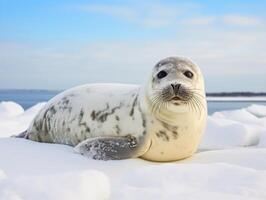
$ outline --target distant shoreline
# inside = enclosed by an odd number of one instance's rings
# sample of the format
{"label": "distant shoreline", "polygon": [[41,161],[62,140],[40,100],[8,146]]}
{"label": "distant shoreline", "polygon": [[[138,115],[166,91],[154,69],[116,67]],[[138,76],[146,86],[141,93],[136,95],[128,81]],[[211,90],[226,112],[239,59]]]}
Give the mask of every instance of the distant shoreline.
{"label": "distant shoreline", "polygon": [[215,93],[207,93],[207,96],[210,97],[266,97],[266,93],[264,92],[258,92],[260,93],[252,92],[219,92]]}
{"label": "distant shoreline", "polygon": [[252,102],[256,103],[257,101],[257,103],[262,102],[266,102],[266,95],[264,96],[254,96],[250,97],[244,96],[222,96],[212,97],[208,96],[207,99],[207,101],[212,102]]}

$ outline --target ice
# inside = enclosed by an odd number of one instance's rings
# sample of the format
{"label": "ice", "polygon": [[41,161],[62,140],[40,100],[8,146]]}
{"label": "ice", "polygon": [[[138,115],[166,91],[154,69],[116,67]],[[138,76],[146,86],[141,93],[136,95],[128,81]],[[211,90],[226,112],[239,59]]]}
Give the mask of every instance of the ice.
{"label": "ice", "polygon": [[[262,114],[266,107],[261,105],[254,105],[247,108],[236,110],[217,112],[212,115],[208,117],[206,132],[204,136],[203,140],[200,146],[201,149],[216,149],[238,147],[253,146],[262,147],[266,147],[265,141],[266,129],[266,117],[262,117]],[[260,109],[260,117],[258,117],[258,112],[254,113],[256,109]]]}
{"label": "ice", "polygon": [[[221,118],[230,120],[239,122],[245,124],[254,124],[262,126],[265,126],[265,120],[266,118],[260,117],[262,118],[260,118],[248,111],[249,108],[245,109],[241,109],[239,110],[227,111],[217,112],[212,115],[212,117],[217,118]],[[264,105],[263,107],[265,107]]]}
{"label": "ice", "polygon": [[208,121],[206,131],[200,146],[200,149],[221,149],[237,147],[244,146],[248,146],[257,145],[259,142],[260,136],[265,130],[266,129],[250,124],[252,125],[247,125],[239,122],[230,120],[223,118],[208,117]]}
{"label": "ice", "polygon": [[74,152],[72,147],[65,145],[40,143],[18,138],[9,137],[25,130],[33,118],[46,103],[40,103],[25,111],[21,106],[13,102],[1,102],[0,107],[0,200],[53,200],[64,199],[68,200],[85,199],[116,199],[120,200],[129,199],[200,199],[211,200],[215,199],[244,200],[266,200],[266,114],[266,106],[255,105],[238,110],[218,112],[208,117],[206,131],[198,151],[194,156],[185,160],[169,163],[158,163],[150,162],[140,159],[133,159],[117,161],[99,161],[91,160]]}
{"label": "ice", "polygon": [[266,106],[258,105],[251,105],[251,106],[247,108],[247,111],[258,117],[266,117]]}

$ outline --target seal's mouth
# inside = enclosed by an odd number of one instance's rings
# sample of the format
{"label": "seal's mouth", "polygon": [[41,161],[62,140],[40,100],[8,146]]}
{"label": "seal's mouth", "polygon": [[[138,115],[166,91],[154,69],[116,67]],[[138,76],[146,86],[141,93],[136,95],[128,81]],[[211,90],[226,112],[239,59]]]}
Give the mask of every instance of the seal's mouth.
{"label": "seal's mouth", "polygon": [[183,85],[181,85],[175,84],[178,85],[174,87],[171,85],[172,86],[167,86],[162,89],[159,90],[155,90],[154,94],[150,96],[151,106],[151,111],[154,113],[160,112],[161,109],[172,109],[173,107],[169,105],[180,106],[186,106],[190,109],[194,111],[201,111],[205,107],[204,103],[205,99],[205,95],[198,92],[199,89],[197,89],[189,88]]}
{"label": "seal's mouth", "polygon": [[180,97],[176,96],[173,97],[169,100],[174,101],[181,101],[182,99]]}

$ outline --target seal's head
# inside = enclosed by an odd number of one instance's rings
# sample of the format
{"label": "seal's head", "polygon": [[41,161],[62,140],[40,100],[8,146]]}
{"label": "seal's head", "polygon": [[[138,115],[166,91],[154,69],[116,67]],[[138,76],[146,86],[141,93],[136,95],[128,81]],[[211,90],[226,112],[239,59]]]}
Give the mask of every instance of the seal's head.
{"label": "seal's head", "polygon": [[166,110],[173,112],[183,112],[189,109],[196,111],[200,111],[205,105],[205,95],[204,82],[203,77],[199,68],[193,62],[188,59],[181,57],[169,57],[164,59],[159,62],[154,66],[151,79],[149,83],[149,87],[147,96],[149,100],[152,112],[160,112],[161,109]]}

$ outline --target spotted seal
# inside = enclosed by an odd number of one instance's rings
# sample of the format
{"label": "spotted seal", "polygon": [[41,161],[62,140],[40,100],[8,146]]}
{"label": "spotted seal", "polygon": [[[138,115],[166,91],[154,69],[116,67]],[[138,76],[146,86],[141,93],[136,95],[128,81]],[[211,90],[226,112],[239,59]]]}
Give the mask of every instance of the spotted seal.
{"label": "spotted seal", "polygon": [[158,62],[154,67],[149,80],[145,86],[117,84],[88,84],[76,87],[65,91],[51,99],[40,111],[34,119],[29,127],[23,135],[26,139],[41,142],[64,144],[74,146],[75,151],[90,158],[101,160],[122,159],[137,157],[153,161],[170,161],[183,159],[192,155],[196,150],[204,131],[207,113],[206,101],[203,77],[199,68],[191,60],[181,57],[168,57]]}

